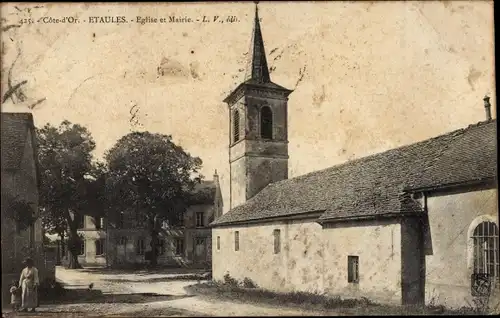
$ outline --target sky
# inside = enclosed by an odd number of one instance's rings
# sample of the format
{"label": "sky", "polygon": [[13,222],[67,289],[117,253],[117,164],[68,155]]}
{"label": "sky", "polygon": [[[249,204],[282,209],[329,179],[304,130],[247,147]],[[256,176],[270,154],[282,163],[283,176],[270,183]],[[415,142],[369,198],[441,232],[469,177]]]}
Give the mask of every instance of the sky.
{"label": "sky", "polygon": [[[294,90],[288,102],[289,171],[290,178],[400,146],[423,140],[485,120],[483,97],[489,94],[496,119],[495,107],[493,1],[481,1],[335,2],[259,2],[261,26],[273,82]],[[26,79],[23,91],[26,100],[2,103],[2,112],[33,112],[36,127],[49,123],[57,125],[65,119],[86,126],[92,134],[97,146],[94,156],[99,159],[120,137],[136,129],[168,134],[189,153],[202,159],[204,177],[210,180],[217,168],[223,193],[225,213],[229,207],[229,166],[228,157],[229,111],[223,100],[243,79],[252,31],[255,5],[251,2],[191,3],[160,4],[28,4],[2,3],[2,29],[23,19],[77,17],[81,23],[28,23],[2,31],[2,92],[6,92],[8,71],[12,64],[11,79],[13,85]],[[173,16],[218,20],[210,23],[135,23],[137,17],[166,18]],[[128,23],[88,23],[89,16],[125,16]],[[229,24],[225,19],[232,16],[238,20]],[[42,100],[32,109],[28,106]]]}

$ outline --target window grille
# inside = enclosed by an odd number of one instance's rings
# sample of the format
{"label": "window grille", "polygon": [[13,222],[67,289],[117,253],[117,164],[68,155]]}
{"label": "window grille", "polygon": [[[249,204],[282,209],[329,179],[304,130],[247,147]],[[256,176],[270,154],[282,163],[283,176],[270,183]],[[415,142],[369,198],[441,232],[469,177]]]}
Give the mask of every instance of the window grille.
{"label": "window grille", "polygon": [[498,240],[499,238],[497,225],[493,222],[486,221],[479,224],[475,229],[472,236],[473,242],[474,265],[471,285],[472,291],[472,295],[477,296],[489,293],[492,284],[499,280],[500,269],[499,260]]}

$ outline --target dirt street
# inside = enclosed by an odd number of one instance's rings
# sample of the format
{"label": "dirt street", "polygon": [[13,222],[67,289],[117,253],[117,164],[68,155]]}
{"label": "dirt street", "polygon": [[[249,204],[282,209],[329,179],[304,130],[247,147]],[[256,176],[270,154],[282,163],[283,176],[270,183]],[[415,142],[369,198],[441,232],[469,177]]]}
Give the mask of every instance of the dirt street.
{"label": "dirt street", "polygon": [[[145,316],[250,316],[285,316],[324,315],[324,313],[288,308],[242,303],[238,303],[220,300],[207,299],[196,295],[189,295],[183,287],[198,283],[198,280],[186,280],[186,273],[147,273],[140,271],[133,272],[105,271],[92,269],[70,270],[58,267],[56,271],[56,279],[63,283],[67,289],[81,289],[83,293],[92,282],[94,291],[102,291],[105,297],[97,302],[86,299],[82,301],[77,300],[69,304],[43,304],[38,309],[37,316],[53,315],[59,313],[66,316],[71,313],[75,316],[112,316],[116,315]],[[174,278],[180,275],[184,276],[182,280]],[[201,273],[199,270],[193,273]]]}

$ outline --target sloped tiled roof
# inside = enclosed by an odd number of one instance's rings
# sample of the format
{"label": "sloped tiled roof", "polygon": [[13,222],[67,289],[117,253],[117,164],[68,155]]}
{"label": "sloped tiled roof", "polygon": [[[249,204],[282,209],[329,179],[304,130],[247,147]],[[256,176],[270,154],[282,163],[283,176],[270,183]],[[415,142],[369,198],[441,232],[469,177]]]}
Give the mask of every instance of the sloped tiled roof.
{"label": "sloped tiled roof", "polygon": [[215,200],[216,192],[216,185],[214,181],[204,180],[200,183],[196,184],[194,188],[191,193],[190,204],[213,204]]}
{"label": "sloped tiled roof", "polygon": [[25,145],[27,141],[28,134],[28,130],[34,128],[32,113],[7,113],[1,112],[1,123],[0,127],[1,133],[1,164],[2,170],[7,169],[19,169],[25,149]]}
{"label": "sloped tiled roof", "polygon": [[[407,185],[407,189],[429,188],[444,185],[474,181],[497,176],[497,139],[496,133],[497,125],[496,120],[490,122],[472,126],[468,128],[451,132],[446,140],[446,144],[442,143],[442,153],[426,164],[424,169],[417,171],[412,175],[413,179]],[[439,143],[439,140],[434,141]]]}
{"label": "sloped tiled roof", "polygon": [[380,215],[407,212],[415,212],[421,209],[418,203],[403,194],[405,190],[492,178],[496,178],[496,121],[484,122],[443,135],[420,142],[344,163],[330,168],[274,183],[269,185],[243,205],[236,207],[213,222],[212,226],[305,213],[313,211],[324,211],[321,220],[351,217]]}

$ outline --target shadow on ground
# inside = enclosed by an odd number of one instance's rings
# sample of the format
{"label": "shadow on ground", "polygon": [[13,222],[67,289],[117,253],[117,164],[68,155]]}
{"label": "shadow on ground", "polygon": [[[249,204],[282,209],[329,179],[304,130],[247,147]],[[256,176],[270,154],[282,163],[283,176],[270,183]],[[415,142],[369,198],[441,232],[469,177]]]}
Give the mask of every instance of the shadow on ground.
{"label": "shadow on ground", "polygon": [[116,315],[106,315],[106,317],[160,317],[164,316],[179,317],[213,317],[203,313],[174,308],[154,308],[156,309],[150,308],[152,309],[147,309],[139,311],[133,311],[125,313],[121,313]]}
{"label": "shadow on ground", "polygon": [[87,268],[79,269],[78,272],[87,273],[97,274],[114,275],[127,274],[131,274],[131,270],[133,270],[133,273],[137,275],[165,274],[199,274],[211,271],[211,268],[206,268],[202,267],[198,268],[191,268],[165,267],[152,269],[144,268],[139,268],[133,269],[129,268],[119,269],[99,267],[95,268]]}
{"label": "shadow on ground", "polygon": [[187,275],[183,276],[167,277],[163,277],[144,279],[137,279],[133,280],[127,279],[105,279],[103,280],[107,282],[122,283],[155,283],[160,282],[177,281],[181,280],[194,281],[207,282],[209,281],[206,276],[198,275]]}
{"label": "shadow on ground", "polygon": [[160,301],[165,301],[193,297],[189,295],[174,295],[150,293],[140,293],[118,294],[106,294],[99,290],[79,289],[66,289],[57,295],[52,295],[48,297],[41,296],[40,304],[44,305],[45,304],[71,304],[98,303],[102,304],[111,303],[144,303]]}
{"label": "shadow on ground", "polygon": [[43,316],[47,317],[47,314],[50,314],[50,317],[65,317],[63,318],[70,317],[74,318],[77,317],[88,317],[89,315],[88,313],[82,312],[70,312],[72,313],[64,312],[59,312],[41,311],[40,311],[32,313],[30,312],[21,312],[15,313],[11,312],[5,313],[1,316],[5,318],[27,317],[36,317]]}

